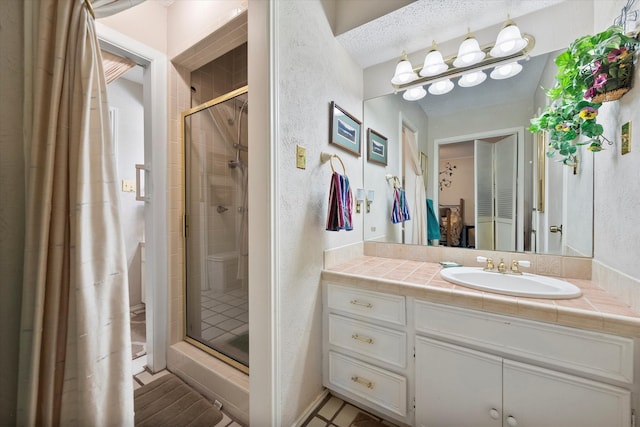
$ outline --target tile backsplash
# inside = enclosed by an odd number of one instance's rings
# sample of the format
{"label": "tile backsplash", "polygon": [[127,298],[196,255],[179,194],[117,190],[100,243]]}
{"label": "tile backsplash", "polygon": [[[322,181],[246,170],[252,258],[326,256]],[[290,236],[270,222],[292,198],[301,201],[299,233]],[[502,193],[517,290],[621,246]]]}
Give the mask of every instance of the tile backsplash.
{"label": "tile backsplash", "polygon": [[531,262],[531,267],[522,269],[526,272],[550,276],[590,280],[592,276],[592,258],[587,258],[521,253],[465,249],[461,248],[410,245],[365,241],[365,242],[325,251],[325,269],[361,255],[429,262],[452,261],[468,266],[479,265],[476,260],[477,256],[491,257],[497,265],[501,258],[508,265],[514,260],[525,260]]}

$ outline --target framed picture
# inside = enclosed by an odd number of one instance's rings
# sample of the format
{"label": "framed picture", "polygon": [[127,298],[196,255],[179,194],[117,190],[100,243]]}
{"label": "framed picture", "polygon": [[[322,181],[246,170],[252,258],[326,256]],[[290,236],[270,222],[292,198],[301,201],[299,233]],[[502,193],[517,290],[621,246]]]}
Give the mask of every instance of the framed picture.
{"label": "framed picture", "polygon": [[330,105],[330,144],[334,144],[347,151],[359,156],[361,152],[361,122],[341,108],[332,101]]}
{"label": "framed picture", "polygon": [[424,152],[420,152],[419,154],[420,160],[420,167],[422,172],[424,183],[425,189],[427,188],[428,180],[428,157]]}
{"label": "framed picture", "polygon": [[388,159],[387,153],[388,145],[388,139],[384,136],[369,127],[367,131],[368,151],[368,161],[386,166]]}

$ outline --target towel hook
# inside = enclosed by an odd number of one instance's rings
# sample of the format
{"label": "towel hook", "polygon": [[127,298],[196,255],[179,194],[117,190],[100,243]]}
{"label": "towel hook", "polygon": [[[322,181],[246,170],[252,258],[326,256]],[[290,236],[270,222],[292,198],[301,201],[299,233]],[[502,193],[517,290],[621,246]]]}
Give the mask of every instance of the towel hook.
{"label": "towel hook", "polygon": [[394,188],[398,188],[401,187],[401,183],[399,178],[396,176],[389,174],[385,175],[385,177],[388,183],[391,180],[393,180],[393,186]]}
{"label": "towel hook", "polygon": [[334,166],[332,162],[333,158],[337,158],[340,163],[342,166],[345,177],[346,175],[346,168],[342,160],[338,155],[325,152],[321,152],[321,162],[325,164],[328,160],[329,162],[333,173],[335,170]]}

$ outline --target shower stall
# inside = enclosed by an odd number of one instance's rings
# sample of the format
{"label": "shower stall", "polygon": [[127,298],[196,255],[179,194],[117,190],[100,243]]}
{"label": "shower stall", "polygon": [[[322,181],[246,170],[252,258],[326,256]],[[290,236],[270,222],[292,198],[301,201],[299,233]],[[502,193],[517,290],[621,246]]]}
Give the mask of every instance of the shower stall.
{"label": "shower stall", "polygon": [[248,88],[245,86],[182,113],[184,159],[185,217],[185,318],[186,340],[243,371],[248,373],[248,229],[247,183],[248,179]]}

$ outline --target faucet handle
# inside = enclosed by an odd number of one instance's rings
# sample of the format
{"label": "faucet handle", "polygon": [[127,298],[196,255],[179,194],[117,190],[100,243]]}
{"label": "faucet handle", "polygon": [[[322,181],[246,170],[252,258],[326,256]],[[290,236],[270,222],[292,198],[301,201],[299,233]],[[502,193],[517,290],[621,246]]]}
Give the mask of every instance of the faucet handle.
{"label": "faucet handle", "polygon": [[510,269],[513,274],[521,274],[523,273],[519,270],[519,266],[526,267],[530,267],[531,264],[530,261],[523,261],[525,260],[520,261],[516,260],[512,260],[511,266]]}
{"label": "faucet handle", "polygon": [[495,268],[494,263],[492,258],[482,257],[484,256],[477,256],[476,260],[480,263],[486,263],[484,269],[486,271],[491,271]]}

